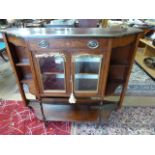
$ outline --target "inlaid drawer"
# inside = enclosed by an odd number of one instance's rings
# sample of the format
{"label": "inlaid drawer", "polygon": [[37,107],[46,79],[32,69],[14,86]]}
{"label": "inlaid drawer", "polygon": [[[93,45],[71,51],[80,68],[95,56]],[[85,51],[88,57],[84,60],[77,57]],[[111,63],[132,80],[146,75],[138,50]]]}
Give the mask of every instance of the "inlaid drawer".
{"label": "inlaid drawer", "polygon": [[68,39],[51,39],[47,38],[45,39],[33,39],[29,40],[29,44],[30,50],[41,50],[58,49],[62,49],[67,48],[65,49],[71,48],[88,49],[93,49],[91,50],[96,49],[107,48],[108,44],[108,40],[106,39],[100,39],[96,38],[98,39],[93,38],[79,39],[78,38],[74,39],[75,38],[71,39],[72,38]]}

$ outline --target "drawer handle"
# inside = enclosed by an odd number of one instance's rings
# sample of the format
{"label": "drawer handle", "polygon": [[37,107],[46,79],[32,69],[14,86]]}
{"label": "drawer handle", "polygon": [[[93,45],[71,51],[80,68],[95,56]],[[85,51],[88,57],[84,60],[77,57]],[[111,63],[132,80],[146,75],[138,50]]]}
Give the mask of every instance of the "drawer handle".
{"label": "drawer handle", "polygon": [[48,41],[44,40],[43,40],[41,41],[40,41],[38,45],[39,45],[40,48],[47,48],[49,45]]}
{"label": "drawer handle", "polygon": [[88,40],[87,46],[92,49],[98,48],[99,46],[99,45],[98,41],[94,40],[90,40],[89,42]]}

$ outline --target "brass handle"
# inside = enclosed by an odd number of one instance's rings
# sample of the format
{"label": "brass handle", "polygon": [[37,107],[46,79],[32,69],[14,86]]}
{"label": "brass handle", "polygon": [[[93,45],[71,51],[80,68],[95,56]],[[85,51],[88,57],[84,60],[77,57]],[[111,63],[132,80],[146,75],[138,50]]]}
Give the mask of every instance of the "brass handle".
{"label": "brass handle", "polygon": [[99,45],[98,41],[94,40],[90,40],[89,42],[88,40],[87,46],[92,49],[95,49],[99,47]]}
{"label": "brass handle", "polygon": [[40,48],[47,48],[49,45],[48,41],[44,40],[43,40],[41,41],[40,41],[38,45],[39,45]]}

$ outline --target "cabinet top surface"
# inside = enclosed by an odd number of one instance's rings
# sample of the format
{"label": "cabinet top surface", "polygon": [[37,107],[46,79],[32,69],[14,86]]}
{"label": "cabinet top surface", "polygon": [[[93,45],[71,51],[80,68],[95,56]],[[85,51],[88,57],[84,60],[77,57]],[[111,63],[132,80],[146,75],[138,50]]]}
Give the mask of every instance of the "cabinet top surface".
{"label": "cabinet top surface", "polygon": [[141,33],[142,31],[142,30],[135,28],[127,28],[129,29],[121,28],[116,30],[108,28],[10,28],[6,30],[5,29],[5,33],[9,35],[24,38],[29,38],[50,37],[87,37],[102,37],[107,38],[120,37],[133,34]]}

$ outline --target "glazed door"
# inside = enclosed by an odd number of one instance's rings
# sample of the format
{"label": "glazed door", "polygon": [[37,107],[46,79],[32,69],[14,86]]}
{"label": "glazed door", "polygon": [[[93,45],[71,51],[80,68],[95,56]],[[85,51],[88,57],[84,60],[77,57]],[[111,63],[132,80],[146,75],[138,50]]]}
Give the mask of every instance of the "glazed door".
{"label": "glazed door", "polygon": [[72,82],[75,96],[99,96],[100,94],[100,90],[102,83],[102,82],[101,78],[105,78],[101,76],[103,71],[102,71],[104,64],[104,54],[102,53],[93,53],[95,54],[87,53],[82,53],[80,54],[76,54],[72,56]]}
{"label": "glazed door", "polygon": [[67,88],[66,77],[67,79],[66,70],[66,59],[67,59],[65,54],[61,52],[50,52],[46,53],[38,52],[36,53],[35,54],[36,64],[38,80],[39,81],[40,89],[41,93],[45,95],[53,95],[57,96],[61,94],[61,95],[65,94],[63,95],[67,94]]}

